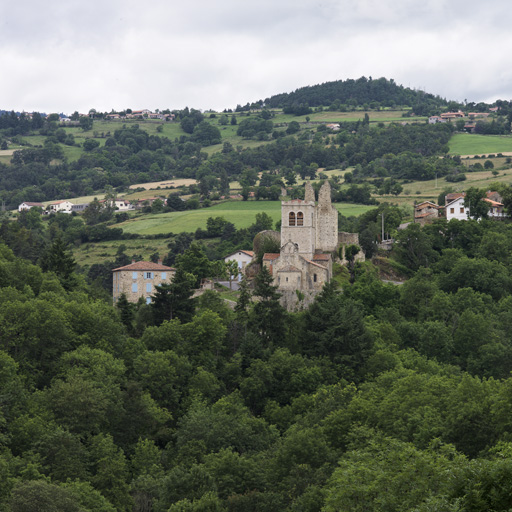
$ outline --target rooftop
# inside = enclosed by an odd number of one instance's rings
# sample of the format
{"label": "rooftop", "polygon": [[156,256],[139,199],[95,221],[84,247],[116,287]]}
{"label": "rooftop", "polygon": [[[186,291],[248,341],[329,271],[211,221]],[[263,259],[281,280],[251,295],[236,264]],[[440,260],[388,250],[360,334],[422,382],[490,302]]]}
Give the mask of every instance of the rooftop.
{"label": "rooftop", "polygon": [[175,268],[170,267],[157,263],[142,261],[137,261],[139,262],[134,262],[128,265],[114,269],[112,271],[138,271],[136,270],[143,271],[174,271]]}

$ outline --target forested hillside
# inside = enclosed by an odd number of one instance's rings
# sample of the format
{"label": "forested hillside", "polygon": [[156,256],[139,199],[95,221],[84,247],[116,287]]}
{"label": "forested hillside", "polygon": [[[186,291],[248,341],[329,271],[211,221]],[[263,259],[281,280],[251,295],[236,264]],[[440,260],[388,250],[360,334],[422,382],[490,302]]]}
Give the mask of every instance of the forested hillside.
{"label": "forested hillside", "polygon": [[[243,285],[233,310],[214,291],[192,300],[192,286],[209,261],[200,245],[189,240],[182,248],[174,244],[177,286],[159,289],[151,305],[122,302],[113,308],[102,291],[79,274],[55,220],[47,228],[26,214],[19,222],[5,221],[3,227],[0,251],[0,510],[21,512],[37,510],[170,512],[187,511],[432,511],[510,510],[512,506],[511,380],[512,348],[510,305],[512,298],[512,226],[491,220],[442,222],[423,228],[413,225],[400,233],[391,259],[380,258],[348,269],[341,269],[308,310],[289,313],[281,308],[267,272],[259,273],[252,290]],[[391,230],[400,222],[400,209],[383,205],[359,219],[358,231],[378,229],[382,209]],[[34,248],[33,264],[14,255],[22,238],[26,248],[43,239],[45,243]],[[410,277],[402,286],[383,283],[377,273],[384,271]]]}

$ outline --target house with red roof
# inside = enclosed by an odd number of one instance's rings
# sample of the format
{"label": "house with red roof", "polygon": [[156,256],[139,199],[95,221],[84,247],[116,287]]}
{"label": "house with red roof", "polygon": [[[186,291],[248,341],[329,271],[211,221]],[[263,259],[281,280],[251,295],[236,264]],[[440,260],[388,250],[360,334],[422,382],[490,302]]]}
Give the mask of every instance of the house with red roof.
{"label": "house with red roof", "polygon": [[177,269],[162,265],[161,260],[157,263],[142,261],[134,262],[125,266],[113,269],[113,300],[114,304],[118,301],[120,296],[124,293],[129,301],[135,303],[141,298],[149,305],[155,292],[155,287],[165,283],[171,283]]}
{"label": "house with red roof", "polygon": [[42,203],[36,202],[22,202],[18,207],[18,211],[20,212],[25,210],[29,210],[33,207],[38,207],[44,209],[44,205]]}

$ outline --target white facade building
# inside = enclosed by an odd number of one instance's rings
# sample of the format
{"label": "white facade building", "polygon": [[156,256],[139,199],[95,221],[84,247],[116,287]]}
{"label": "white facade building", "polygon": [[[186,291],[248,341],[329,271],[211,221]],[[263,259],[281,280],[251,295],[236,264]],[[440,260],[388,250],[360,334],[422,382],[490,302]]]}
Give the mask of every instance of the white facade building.
{"label": "white facade building", "polygon": [[254,256],[254,252],[246,250],[239,250],[228,255],[223,259],[226,263],[233,260],[237,261],[239,271],[238,276],[238,280],[241,280],[244,271],[246,266],[251,262]]}
{"label": "white facade building", "polygon": [[463,220],[467,220],[469,217],[469,208],[464,206],[464,202],[465,198],[462,196],[453,200],[449,203],[445,205],[446,218],[449,222],[452,219]]}

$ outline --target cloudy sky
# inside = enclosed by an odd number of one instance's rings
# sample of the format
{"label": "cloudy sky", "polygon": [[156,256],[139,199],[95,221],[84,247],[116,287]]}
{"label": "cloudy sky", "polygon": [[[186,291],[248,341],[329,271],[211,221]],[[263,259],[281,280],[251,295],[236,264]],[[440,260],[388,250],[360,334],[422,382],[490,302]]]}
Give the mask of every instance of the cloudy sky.
{"label": "cloudy sky", "polygon": [[85,112],[92,108],[99,110],[175,108],[224,109],[317,83],[363,76],[394,78],[397,83],[459,101],[491,101],[498,98],[512,100],[512,68],[508,60],[512,46],[512,33],[509,29],[510,3],[505,0],[255,0],[240,0],[20,0],[0,3],[0,109],[51,112]]}

